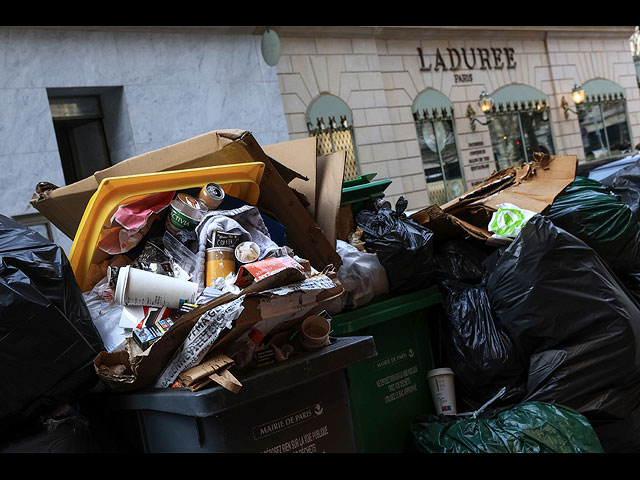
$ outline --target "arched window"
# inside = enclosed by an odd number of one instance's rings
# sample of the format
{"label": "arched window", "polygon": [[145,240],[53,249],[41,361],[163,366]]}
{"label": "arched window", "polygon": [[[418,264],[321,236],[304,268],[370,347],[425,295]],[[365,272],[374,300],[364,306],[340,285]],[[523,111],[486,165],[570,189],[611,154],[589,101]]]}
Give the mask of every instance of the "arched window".
{"label": "arched window", "polygon": [[309,134],[317,138],[317,155],[324,155],[340,151],[346,151],[344,180],[350,180],[358,177],[359,173],[353,130],[353,123],[351,111],[344,101],[334,95],[325,93],[313,100],[307,109],[306,118]]}
{"label": "arched window", "polygon": [[555,155],[555,150],[549,113],[549,101],[547,96],[542,92],[530,86],[517,84],[512,84],[498,89],[492,95],[494,102],[492,110],[486,113],[494,153],[497,171],[512,165],[519,165],[526,161],[532,161],[534,152],[541,152]]}
{"label": "arched window", "polygon": [[412,109],[422,160],[424,173],[430,202],[434,204],[443,204],[465,192],[464,181],[459,159],[453,120],[453,106],[449,99],[439,91],[429,88],[420,93],[416,98],[413,104]]}
{"label": "arched window", "polygon": [[621,153],[631,148],[631,138],[627,119],[626,104],[623,88],[613,82],[603,79],[593,79],[582,85],[585,91],[585,101],[578,106],[577,110],[582,140],[587,161]]}

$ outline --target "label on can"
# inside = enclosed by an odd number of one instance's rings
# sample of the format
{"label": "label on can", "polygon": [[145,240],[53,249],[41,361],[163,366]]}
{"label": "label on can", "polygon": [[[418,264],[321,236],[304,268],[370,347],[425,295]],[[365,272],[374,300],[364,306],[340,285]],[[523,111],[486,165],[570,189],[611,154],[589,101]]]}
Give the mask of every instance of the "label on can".
{"label": "label on can", "polygon": [[180,212],[172,206],[169,212],[168,219],[169,223],[175,228],[179,230],[185,230],[183,229],[191,230],[195,229],[198,224],[200,223],[199,220],[194,219]]}

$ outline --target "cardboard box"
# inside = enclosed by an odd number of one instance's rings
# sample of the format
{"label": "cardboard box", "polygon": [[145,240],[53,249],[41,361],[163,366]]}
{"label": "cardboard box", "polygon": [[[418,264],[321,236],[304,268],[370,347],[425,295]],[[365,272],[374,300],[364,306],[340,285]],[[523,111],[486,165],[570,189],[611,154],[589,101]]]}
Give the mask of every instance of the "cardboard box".
{"label": "cardboard box", "polygon": [[[89,200],[103,179],[111,177],[221,165],[255,162],[264,162],[265,169],[260,185],[261,194],[257,206],[271,215],[287,229],[288,243],[300,257],[307,258],[316,269],[321,270],[330,263],[338,267],[342,262],[331,241],[317,223],[312,215],[304,206],[289,185],[292,181],[307,182],[308,178],[267,155],[250,133],[243,130],[219,130],[203,134],[167,147],[132,157],[71,185],[63,187],[47,186],[44,181],[37,187],[30,203],[64,233],[73,240]],[[290,163],[302,166],[305,162],[310,163],[311,148],[309,142],[304,142],[303,152],[306,159],[290,160],[300,154],[297,148],[302,142],[295,142],[272,145],[269,151],[276,151]]]}
{"label": "cardboard box", "polygon": [[519,167],[510,167],[496,172],[479,185],[460,196],[441,206],[433,205],[417,212],[410,216],[414,221],[429,228],[435,232],[439,240],[469,237],[481,240],[488,240],[492,235],[487,228],[493,212],[503,203],[511,203],[523,209],[543,214],[562,191],[575,179],[578,161],[576,156],[552,156],[540,153],[534,153],[534,161],[524,164]]}

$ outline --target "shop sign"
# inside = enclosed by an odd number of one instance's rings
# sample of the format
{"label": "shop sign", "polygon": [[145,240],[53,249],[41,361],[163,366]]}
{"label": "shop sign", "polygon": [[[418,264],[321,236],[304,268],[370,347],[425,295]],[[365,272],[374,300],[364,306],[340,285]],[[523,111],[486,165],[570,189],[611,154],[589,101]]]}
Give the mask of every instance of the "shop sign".
{"label": "shop sign", "polygon": [[[437,47],[434,62],[429,56],[426,59],[421,47],[417,47],[420,61],[420,71],[456,71],[465,68],[469,70],[480,69],[480,70],[503,69],[503,68],[512,69],[516,68],[516,62],[514,58],[514,49],[509,47],[499,48],[477,48],[473,47],[469,48],[447,48],[444,54]],[[456,82],[472,81],[470,74],[463,74],[456,77]]]}

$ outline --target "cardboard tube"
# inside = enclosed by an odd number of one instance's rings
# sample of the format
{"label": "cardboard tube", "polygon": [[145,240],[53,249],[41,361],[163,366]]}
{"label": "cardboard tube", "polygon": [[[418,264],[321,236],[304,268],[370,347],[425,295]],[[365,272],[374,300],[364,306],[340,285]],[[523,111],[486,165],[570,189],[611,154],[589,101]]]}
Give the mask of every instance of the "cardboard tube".
{"label": "cardboard tube", "polygon": [[194,303],[198,288],[197,283],[134,268],[126,266],[119,269],[115,293],[116,303],[123,305],[166,306],[177,310],[183,303]]}

